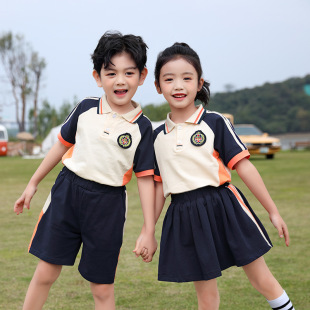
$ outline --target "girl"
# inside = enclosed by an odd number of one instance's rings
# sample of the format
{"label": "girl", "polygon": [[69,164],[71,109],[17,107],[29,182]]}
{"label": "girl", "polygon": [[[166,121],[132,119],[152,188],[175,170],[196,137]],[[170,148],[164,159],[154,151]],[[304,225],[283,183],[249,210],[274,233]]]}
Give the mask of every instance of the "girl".
{"label": "girl", "polygon": [[156,158],[155,166],[156,196],[156,214],[157,220],[161,212],[166,198],[171,194],[171,202],[164,220],[162,232],[158,279],[162,281],[181,282],[193,281],[196,289],[199,309],[219,309],[219,299],[216,278],[221,276],[221,271],[233,265],[242,266],[251,283],[267,300],[271,308],[285,310],[294,308],[286,293],[271,273],[262,256],[273,246],[266,231],[241,192],[231,184],[230,169],[236,169],[238,174],[269,214],[271,221],[278,231],[281,238],[285,237],[285,244],[289,246],[289,236],[287,227],[270,196],[258,172],[248,159],[251,155],[238,137],[229,121],[219,113],[204,110],[202,106],[195,107],[195,100],[199,100],[207,105],[210,96],[209,84],[203,80],[199,56],[186,43],[176,43],[159,54],[155,69],[155,85],[158,93],[163,95],[168,102],[171,110],[165,123],[154,131],[154,143]]}

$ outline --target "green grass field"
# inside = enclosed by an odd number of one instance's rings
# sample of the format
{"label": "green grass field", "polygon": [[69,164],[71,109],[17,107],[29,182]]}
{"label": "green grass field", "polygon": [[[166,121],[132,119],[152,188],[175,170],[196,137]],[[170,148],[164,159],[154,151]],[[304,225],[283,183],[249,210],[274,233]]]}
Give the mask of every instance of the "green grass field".
{"label": "green grass field", "polygon": [[[264,256],[271,270],[290,296],[297,310],[310,309],[310,247],[310,214],[309,210],[310,192],[310,152],[283,152],[276,155],[274,161],[258,157],[251,159],[258,169],[289,228],[291,243],[290,247],[286,248],[283,241],[278,238],[277,233],[270,222],[267,213],[255,200],[234,172],[233,183],[242,190],[265,226],[273,242],[274,248]],[[56,167],[39,186],[39,190],[33,198],[31,209],[18,216],[13,213],[13,206],[15,201],[23,191],[29,179],[39,164],[41,160],[26,160],[19,158],[0,158],[0,310],[21,309],[26,291],[37,263],[37,258],[27,253],[28,245],[42,206],[62,165]],[[134,178],[127,187],[129,194],[129,207],[124,239],[118,266],[115,285],[116,305],[117,309],[181,309],[197,309],[196,295],[192,283],[166,283],[157,281],[158,250],[152,263],[147,264],[134,257],[132,250],[142,224],[142,214]],[[44,309],[93,309],[94,305],[88,282],[81,277],[77,269],[79,256],[74,267],[64,267],[61,275],[52,288]],[[223,272],[223,276],[218,279],[221,301],[220,309],[237,310],[269,309],[265,299],[251,287],[242,269],[234,267]],[[163,213],[156,228],[156,237],[159,242]]]}

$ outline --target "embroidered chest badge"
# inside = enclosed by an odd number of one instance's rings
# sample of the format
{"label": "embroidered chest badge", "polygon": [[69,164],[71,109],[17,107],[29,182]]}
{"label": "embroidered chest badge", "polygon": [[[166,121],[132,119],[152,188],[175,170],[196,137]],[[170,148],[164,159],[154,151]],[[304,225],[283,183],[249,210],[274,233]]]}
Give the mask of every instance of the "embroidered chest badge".
{"label": "embroidered chest badge", "polygon": [[195,146],[203,146],[201,145],[205,144],[206,140],[206,135],[201,131],[199,130],[195,132],[191,137],[191,143]]}
{"label": "embroidered chest badge", "polygon": [[127,133],[123,133],[125,134],[121,134],[118,138],[117,141],[120,147],[124,148],[125,149],[129,148],[132,144],[132,138],[131,134]]}

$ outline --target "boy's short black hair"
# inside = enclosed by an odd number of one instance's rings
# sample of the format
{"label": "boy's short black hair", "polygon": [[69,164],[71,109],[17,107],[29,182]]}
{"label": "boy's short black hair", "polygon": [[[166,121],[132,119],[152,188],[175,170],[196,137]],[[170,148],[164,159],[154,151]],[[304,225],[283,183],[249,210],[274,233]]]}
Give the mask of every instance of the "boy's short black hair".
{"label": "boy's short black hair", "polygon": [[146,65],[147,57],[147,49],[148,47],[141,37],[130,34],[124,35],[117,31],[107,31],[100,39],[96,48],[91,56],[94,65],[94,69],[99,75],[103,65],[105,69],[111,64],[112,64],[111,59],[114,56],[123,52],[127,52],[132,58],[135,62],[140,74]]}

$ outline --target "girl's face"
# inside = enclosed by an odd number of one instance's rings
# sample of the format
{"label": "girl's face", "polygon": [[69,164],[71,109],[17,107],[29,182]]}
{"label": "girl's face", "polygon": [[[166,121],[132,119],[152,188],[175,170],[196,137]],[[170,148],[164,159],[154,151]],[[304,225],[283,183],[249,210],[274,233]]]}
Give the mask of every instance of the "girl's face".
{"label": "girl's face", "polygon": [[202,88],[204,80],[201,77],[198,81],[198,76],[197,72],[193,66],[183,58],[178,58],[172,60],[168,62],[161,68],[160,72],[159,81],[159,86],[155,81],[155,85],[158,93],[163,95],[168,102],[170,106],[172,113],[174,109],[182,109],[195,108],[194,101],[198,91]]}

